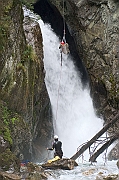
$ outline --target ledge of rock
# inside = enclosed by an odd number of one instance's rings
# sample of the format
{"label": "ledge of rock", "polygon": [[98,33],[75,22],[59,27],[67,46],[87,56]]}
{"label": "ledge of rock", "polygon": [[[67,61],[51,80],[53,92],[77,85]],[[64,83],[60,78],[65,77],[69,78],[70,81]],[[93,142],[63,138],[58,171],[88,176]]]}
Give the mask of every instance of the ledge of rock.
{"label": "ledge of rock", "polygon": [[13,174],[5,172],[0,172],[0,179],[2,180],[6,179],[7,180],[21,180],[21,176],[16,174]]}
{"label": "ledge of rock", "polygon": [[43,169],[44,168],[49,169],[57,169],[72,170],[75,166],[79,166],[78,165],[74,160],[68,159],[59,159],[61,160],[54,161],[50,163],[46,162],[48,163],[42,164]]}

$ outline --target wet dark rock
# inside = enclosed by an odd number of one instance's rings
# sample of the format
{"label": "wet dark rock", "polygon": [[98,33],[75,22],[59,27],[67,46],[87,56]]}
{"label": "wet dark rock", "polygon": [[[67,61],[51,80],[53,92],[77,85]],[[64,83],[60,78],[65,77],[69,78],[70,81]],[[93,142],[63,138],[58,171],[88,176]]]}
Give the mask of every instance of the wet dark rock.
{"label": "wet dark rock", "polygon": [[32,163],[29,163],[25,164],[21,164],[20,172],[11,172],[10,170],[8,171],[2,172],[4,171],[0,171],[0,180],[5,180],[3,179],[10,180],[19,180],[24,179],[35,180],[39,179],[37,180],[44,180],[48,179],[48,178],[51,174],[49,173],[44,171],[42,167]]}
{"label": "wet dark rock", "polygon": [[[91,92],[93,99],[94,105],[97,111],[97,114],[106,118],[107,119],[110,115],[115,113],[119,108],[119,49],[119,12],[118,14],[119,1],[115,0],[69,0],[65,2],[65,10],[64,17],[69,30],[71,34],[75,41],[80,57],[88,71],[90,78],[90,82],[92,92]],[[51,3],[56,6],[56,7],[62,15],[63,4],[62,0],[50,0]],[[46,18],[48,12],[44,12]],[[39,0],[40,3],[43,0]]]}
{"label": "wet dark rock", "polygon": [[118,159],[117,164],[118,170],[119,168],[119,161]]}
{"label": "wet dark rock", "polygon": [[33,180],[40,179],[38,180],[43,179],[47,179],[50,174],[46,173],[41,166],[35,164],[31,162],[30,162],[26,164],[21,164],[20,173],[21,177],[24,179],[35,179]]}
{"label": "wet dark rock", "polygon": [[16,174],[13,174],[5,172],[0,172],[0,180],[5,180],[3,179],[8,180],[21,180],[21,176]]}
{"label": "wet dark rock", "polygon": [[19,159],[15,156],[16,155],[12,153],[9,148],[6,148],[4,152],[0,153],[0,169],[4,171],[9,170],[11,167],[13,170],[14,171],[19,171],[20,166],[20,162]]}
{"label": "wet dark rock", "polygon": [[[21,1],[17,0],[5,1],[0,1],[1,12],[0,10],[1,26],[0,37],[1,41],[0,42],[0,85],[0,134],[1,138],[4,137],[1,141],[0,150],[1,156],[4,151],[9,147],[11,153],[15,156],[21,161],[31,160],[33,158],[34,161],[39,160],[45,157],[46,152],[45,150],[51,138],[53,132],[52,119],[52,115],[50,101],[45,84],[44,79],[43,51],[42,36],[39,24],[34,21],[30,19],[24,19],[22,6]],[[5,166],[9,165],[9,161]]]}
{"label": "wet dark rock", "polygon": [[97,177],[96,176],[96,180],[118,180],[118,175],[117,174],[113,174],[111,175],[105,176],[101,175]]}
{"label": "wet dark rock", "polygon": [[8,142],[6,141],[5,140],[1,135],[0,137],[0,153],[4,152],[6,148],[9,148],[10,146]]}
{"label": "wet dark rock", "polygon": [[68,159],[59,159],[61,160],[57,160],[53,162],[49,163],[42,164],[42,167],[48,169],[59,169],[70,170],[74,169],[75,166],[79,166],[78,165],[74,160]]}
{"label": "wet dark rock", "polygon": [[111,148],[113,149],[109,152],[108,156],[108,160],[110,160],[110,161],[119,159],[119,144],[117,142],[117,146],[116,144],[114,148]]}

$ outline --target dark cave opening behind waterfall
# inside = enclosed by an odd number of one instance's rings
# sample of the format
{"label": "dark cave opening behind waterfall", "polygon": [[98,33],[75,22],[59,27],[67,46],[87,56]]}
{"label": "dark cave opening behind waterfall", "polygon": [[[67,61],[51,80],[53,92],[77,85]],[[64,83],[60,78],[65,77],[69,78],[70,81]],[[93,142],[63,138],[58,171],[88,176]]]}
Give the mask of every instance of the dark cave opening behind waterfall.
{"label": "dark cave opening behind waterfall", "polygon": [[[63,19],[63,18],[55,6],[49,3],[48,0],[38,0],[34,5],[34,13],[36,13],[40,16],[44,23],[47,23],[51,25],[51,27],[55,33],[59,38],[61,41],[62,39],[64,30]],[[69,45],[70,53],[74,62],[76,67],[80,73],[81,74],[79,74],[82,81],[82,83],[84,86],[88,84],[89,78],[87,72],[81,60],[77,51],[77,50],[73,37],[71,36],[67,27],[67,25],[65,25],[66,35],[66,40]]]}

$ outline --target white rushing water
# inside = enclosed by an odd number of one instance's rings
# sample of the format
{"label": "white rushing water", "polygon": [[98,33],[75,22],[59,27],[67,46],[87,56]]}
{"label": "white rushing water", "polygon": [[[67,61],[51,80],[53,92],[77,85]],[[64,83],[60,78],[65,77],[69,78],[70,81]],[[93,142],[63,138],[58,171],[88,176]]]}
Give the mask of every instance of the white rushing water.
{"label": "white rushing water", "polygon": [[[97,117],[95,113],[90,95],[90,90],[87,85],[87,88],[83,89],[81,81],[79,74],[76,69],[70,55],[63,55],[63,63],[61,67],[61,55],[59,49],[60,40],[51,29],[50,25],[42,23],[42,20],[37,20],[40,25],[43,37],[44,62],[44,67],[46,72],[45,77],[45,81],[46,85],[49,95],[52,107],[53,112],[53,116],[54,130],[59,137],[63,144],[63,148],[64,156],[69,158],[76,153],[78,146],[88,141],[102,128],[103,124],[103,120]],[[117,173],[116,162],[108,162],[105,167],[103,159],[104,155],[98,159],[99,163],[95,165],[90,165],[89,161],[89,154],[87,150],[84,154],[83,162],[81,163],[79,158],[79,166],[74,169],[75,170],[70,171],[66,171],[60,170],[54,171],[54,179],[52,176],[50,179],[72,180],[76,180],[80,179],[85,180],[91,179],[92,180],[96,178],[99,174],[106,175],[112,173]],[[31,17],[35,18],[35,15],[29,11],[25,11],[25,15],[31,16]]]}
{"label": "white rushing water", "polygon": [[93,137],[102,127],[102,120],[96,117],[93,106],[91,97],[90,96],[90,91],[87,86],[84,90],[82,86],[81,80],[77,72],[71,57],[72,56],[63,54],[63,63],[61,67],[61,55],[59,50],[59,46],[60,42],[58,37],[54,33],[50,27],[50,25],[46,25],[41,21],[39,21],[42,32],[43,37],[44,59],[44,65],[46,72],[45,80],[50,99],[52,107],[53,113],[54,130],[55,132],[63,143],[63,149],[65,157],[71,157],[76,151],[79,146],[80,145]]}
{"label": "white rushing water", "polygon": [[91,165],[87,163],[79,164],[75,169],[71,170],[56,170],[54,171],[52,176],[48,178],[50,179],[48,180],[57,180],[55,179],[60,180],[101,180],[106,179],[107,176],[109,180],[110,179],[112,178],[110,177],[117,177],[118,171],[116,166],[115,161],[111,162],[108,162],[108,164],[106,164],[106,166],[103,164],[99,163],[95,165]]}

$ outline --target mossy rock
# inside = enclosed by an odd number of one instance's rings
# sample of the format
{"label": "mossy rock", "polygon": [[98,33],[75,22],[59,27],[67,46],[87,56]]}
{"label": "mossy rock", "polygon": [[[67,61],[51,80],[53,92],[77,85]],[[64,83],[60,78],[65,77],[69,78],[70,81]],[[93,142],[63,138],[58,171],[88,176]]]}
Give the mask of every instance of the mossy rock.
{"label": "mossy rock", "polygon": [[4,151],[6,152],[1,153],[0,156],[0,165],[3,170],[9,170],[10,167],[14,167],[14,168],[17,172],[20,168],[20,163],[18,159],[16,157],[10,150],[9,148]]}

